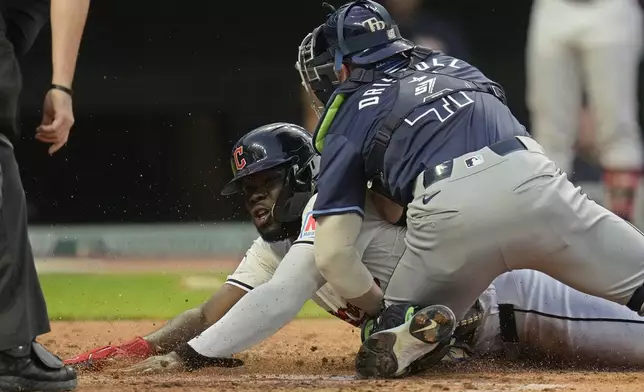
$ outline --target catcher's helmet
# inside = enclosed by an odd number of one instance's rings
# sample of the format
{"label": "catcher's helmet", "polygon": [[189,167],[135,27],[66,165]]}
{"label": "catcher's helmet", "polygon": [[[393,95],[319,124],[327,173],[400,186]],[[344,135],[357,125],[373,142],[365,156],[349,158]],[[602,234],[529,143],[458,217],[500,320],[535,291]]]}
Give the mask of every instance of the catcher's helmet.
{"label": "catcher's helmet", "polygon": [[[347,4],[334,11],[325,22],[305,37],[300,45],[296,67],[300,73],[304,87],[325,105],[339,83],[338,76],[342,64],[346,63],[359,66],[367,66],[381,62],[386,59],[399,53],[413,49],[414,44],[401,36],[398,27],[383,6],[371,0],[358,0]],[[318,112],[320,107],[314,107]]]}
{"label": "catcher's helmet", "polygon": [[247,176],[266,170],[283,166],[286,171],[285,182],[284,186],[273,209],[274,218],[279,222],[290,222],[299,221],[304,207],[315,191],[320,159],[313,148],[311,136],[305,129],[297,125],[288,123],[272,123],[252,130],[240,139],[232,149],[231,163],[234,176],[232,180],[222,189],[222,195],[230,195],[242,192],[241,179]]}

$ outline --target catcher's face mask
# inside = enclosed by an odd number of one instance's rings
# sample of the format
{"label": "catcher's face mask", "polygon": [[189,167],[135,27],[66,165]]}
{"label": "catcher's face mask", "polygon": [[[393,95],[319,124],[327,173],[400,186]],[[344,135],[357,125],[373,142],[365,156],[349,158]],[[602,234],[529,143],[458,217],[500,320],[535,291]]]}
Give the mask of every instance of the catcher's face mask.
{"label": "catcher's face mask", "polygon": [[341,64],[337,65],[332,55],[325,50],[317,56],[315,54],[316,47],[321,43],[317,41],[322,37],[321,26],[306,36],[301,43],[298,49],[298,57],[295,67],[298,71],[304,88],[311,99],[311,105],[317,116],[320,118],[326,105],[333,93],[340,83],[339,73],[341,68]]}
{"label": "catcher's face mask", "polygon": [[[325,106],[340,83],[339,73],[345,60],[355,65],[364,66],[379,62],[388,57],[413,48],[412,44],[402,39],[397,26],[383,6],[371,0],[359,0],[344,5],[337,10],[325,3],[322,4],[334,12],[327,17],[327,21],[305,37],[298,48],[298,59],[295,67],[299,72],[304,87],[309,95],[318,99]],[[324,108],[313,100],[313,107],[319,118]]]}

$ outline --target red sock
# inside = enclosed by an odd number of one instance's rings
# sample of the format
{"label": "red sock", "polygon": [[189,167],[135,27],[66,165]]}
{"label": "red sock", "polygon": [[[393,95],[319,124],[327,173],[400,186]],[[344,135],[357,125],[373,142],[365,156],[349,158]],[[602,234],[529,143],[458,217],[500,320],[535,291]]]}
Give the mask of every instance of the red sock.
{"label": "red sock", "polygon": [[632,222],[634,217],[634,211],[635,193],[639,183],[640,175],[640,171],[624,170],[605,170],[603,177],[606,201],[605,206],[614,213],[627,221]]}

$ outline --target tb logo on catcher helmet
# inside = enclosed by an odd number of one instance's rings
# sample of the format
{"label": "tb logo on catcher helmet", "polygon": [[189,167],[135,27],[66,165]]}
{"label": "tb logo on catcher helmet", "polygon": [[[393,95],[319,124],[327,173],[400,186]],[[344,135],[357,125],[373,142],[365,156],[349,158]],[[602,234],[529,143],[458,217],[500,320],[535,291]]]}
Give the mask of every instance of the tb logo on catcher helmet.
{"label": "tb logo on catcher helmet", "polygon": [[243,158],[239,158],[243,156],[243,146],[239,146],[234,150],[233,155],[235,167],[237,171],[243,169],[246,165],[246,160]]}
{"label": "tb logo on catcher helmet", "polygon": [[362,24],[364,27],[368,27],[371,32],[376,32],[374,31],[382,30],[386,28],[386,25],[384,21],[379,20],[375,17],[372,17],[363,22]]}

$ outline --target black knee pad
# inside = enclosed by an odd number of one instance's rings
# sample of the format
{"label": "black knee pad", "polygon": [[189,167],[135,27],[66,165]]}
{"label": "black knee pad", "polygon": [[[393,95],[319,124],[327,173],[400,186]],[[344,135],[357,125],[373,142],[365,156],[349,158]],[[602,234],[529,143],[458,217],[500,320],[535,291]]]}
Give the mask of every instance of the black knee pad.
{"label": "black knee pad", "polygon": [[643,285],[636,289],[632,296],[626,305],[630,309],[636,312],[641,315],[642,313],[642,307],[644,304],[644,285]]}

